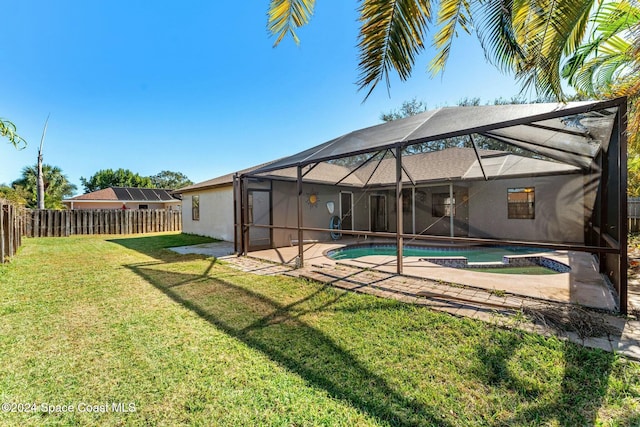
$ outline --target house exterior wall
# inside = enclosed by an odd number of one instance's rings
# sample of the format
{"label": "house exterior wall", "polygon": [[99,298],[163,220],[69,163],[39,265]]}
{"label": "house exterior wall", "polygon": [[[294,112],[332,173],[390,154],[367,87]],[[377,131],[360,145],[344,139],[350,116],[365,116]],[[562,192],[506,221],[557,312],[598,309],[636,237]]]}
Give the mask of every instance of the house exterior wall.
{"label": "house exterior wall", "polygon": [[[471,185],[469,191],[469,237],[480,237],[553,242],[567,242],[584,243],[584,231],[585,219],[583,179],[582,175],[551,176],[476,182]],[[508,219],[507,193],[509,188],[522,188],[525,187],[535,187],[535,219]]]}
{"label": "house exterior wall", "polygon": [[[333,186],[303,183],[303,223],[304,227],[329,228],[331,217],[339,214],[339,197],[340,187]],[[273,226],[297,227],[297,183],[293,182],[274,181],[272,188],[272,200]],[[297,231],[293,230],[283,230],[273,229],[273,243],[275,247],[289,246],[292,240],[298,240]],[[312,240],[327,241],[331,240],[330,234],[326,232],[305,231],[303,235],[305,240]],[[333,201],[335,205],[335,212],[331,215],[326,206],[328,201]],[[315,206],[308,203],[309,197],[312,193],[317,195],[317,202]]]}
{"label": "house exterior wall", "polygon": [[[585,218],[583,180],[582,175],[561,175],[555,176],[458,183],[453,184],[455,203],[454,236],[462,236],[535,241],[583,243]],[[303,183],[303,227],[328,228],[332,216],[340,214],[340,191],[352,192],[354,230],[371,230],[370,213],[371,195],[385,196],[387,213],[386,232],[396,232],[396,198],[394,189],[372,189],[365,191],[353,188]],[[404,186],[405,194],[415,195],[415,234],[447,236],[451,234],[449,216],[440,218],[433,215],[433,205],[438,195],[449,195],[449,184],[416,187],[414,193],[411,186]],[[272,222],[274,226],[295,228],[297,224],[297,186],[296,182],[273,181],[271,188]],[[533,187],[535,191],[535,219],[508,219],[507,189]],[[293,239],[297,242],[297,231],[292,229],[273,229],[272,242],[274,247],[290,246]],[[183,196],[185,232],[209,235],[208,230],[190,231],[187,222],[191,217],[189,193]],[[331,241],[329,232],[304,231],[304,240]],[[405,213],[403,222],[404,232],[410,234],[414,232],[412,212],[402,209]],[[214,203],[221,207],[225,202],[229,208],[229,230],[232,230],[232,196],[229,188],[226,202],[220,200]],[[205,217],[206,198],[201,194],[201,215],[200,226],[207,224]],[[333,214],[329,213],[326,206],[328,201],[334,201],[335,209]],[[315,206],[308,202],[310,194],[316,194],[318,202]]]}
{"label": "house exterior wall", "polygon": [[[227,241],[233,241],[234,237],[234,223],[233,194],[232,185],[222,187],[213,189],[207,189],[184,193],[182,197],[182,225],[184,233],[206,236]],[[192,219],[192,202],[194,194],[200,197],[199,204],[200,217],[198,221]]]}

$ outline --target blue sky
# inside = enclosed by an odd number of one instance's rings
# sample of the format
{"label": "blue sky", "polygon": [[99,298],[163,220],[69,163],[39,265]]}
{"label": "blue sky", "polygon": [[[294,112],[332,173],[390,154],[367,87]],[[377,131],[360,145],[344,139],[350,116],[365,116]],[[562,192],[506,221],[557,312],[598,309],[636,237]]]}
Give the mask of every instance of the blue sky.
{"label": "blue sky", "polygon": [[406,100],[417,98],[432,108],[455,104],[464,97],[479,97],[485,102],[520,93],[514,79],[487,64],[476,38],[459,37],[444,75],[431,79],[426,69],[433,52],[427,51],[419,59],[412,78],[405,83],[392,76],[390,94],[381,84],[365,103],[355,83],[358,79],[357,63],[358,1],[318,1],[311,25],[299,31],[300,47],[288,38],[275,49],[265,27],[268,1],[252,2],[80,1],[45,1],[17,0],[3,2],[3,24],[0,28],[0,85],[0,117],[13,121],[30,145],[20,152],[0,140],[0,183],[8,184],[19,177],[23,166],[34,164],[46,115],[51,114],[44,147],[44,162],[60,167],[81,194],[80,176],[87,178],[102,168],[126,168],[146,176],[165,170],[179,171],[198,182],[306,149],[348,132],[380,123],[380,114],[397,108]]}

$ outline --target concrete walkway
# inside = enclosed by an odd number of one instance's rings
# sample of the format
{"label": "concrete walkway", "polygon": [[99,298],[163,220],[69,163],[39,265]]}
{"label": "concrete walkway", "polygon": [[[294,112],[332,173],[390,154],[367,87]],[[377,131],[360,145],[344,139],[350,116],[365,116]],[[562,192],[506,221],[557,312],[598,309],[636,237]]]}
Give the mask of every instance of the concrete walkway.
{"label": "concrete walkway", "polygon": [[[408,303],[420,305],[459,316],[469,317],[505,327],[515,328],[548,336],[556,336],[589,347],[612,351],[640,362],[640,321],[613,315],[597,310],[592,310],[573,304],[556,302],[520,295],[511,294],[502,290],[469,287],[447,281],[397,275],[392,272],[364,268],[354,265],[335,263],[316,264],[295,270],[284,258],[280,263],[252,257],[239,257],[232,255],[233,245],[228,242],[212,243],[171,249],[180,253],[197,253],[222,259],[230,266],[248,273],[263,275],[285,275],[304,278],[346,290],[399,300]],[[582,326],[578,330],[574,326],[578,324]]]}
{"label": "concrete walkway", "polygon": [[218,242],[208,243],[196,245],[168,248],[173,251],[182,254],[191,254],[189,253],[211,256],[219,259],[234,255],[234,245],[232,242],[220,241]]}

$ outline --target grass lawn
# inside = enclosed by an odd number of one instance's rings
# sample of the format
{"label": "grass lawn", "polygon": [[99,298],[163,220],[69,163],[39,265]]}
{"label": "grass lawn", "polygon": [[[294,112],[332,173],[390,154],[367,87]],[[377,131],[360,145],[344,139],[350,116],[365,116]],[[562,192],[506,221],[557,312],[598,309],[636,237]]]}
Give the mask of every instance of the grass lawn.
{"label": "grass lawn", "polygon": [[[163,248],[205,242],[203,238],[173,234],[138,237],[80,237],[28,239],[11,264],[0,266],[0,400],[23,412],[0,412],[0,425],[255,425],[298,426],[306,425],[491,426],[514,425],[588,426],[593,425],[620,426],[640,425],[640,365],[609,353],[527,333],[508,330],[398,302],[350,293],[293,278],[255,276],[240,272],[210,258],[175,254]],[[68,404],[75,412],[47,412],[42,409],[62,410]]]}

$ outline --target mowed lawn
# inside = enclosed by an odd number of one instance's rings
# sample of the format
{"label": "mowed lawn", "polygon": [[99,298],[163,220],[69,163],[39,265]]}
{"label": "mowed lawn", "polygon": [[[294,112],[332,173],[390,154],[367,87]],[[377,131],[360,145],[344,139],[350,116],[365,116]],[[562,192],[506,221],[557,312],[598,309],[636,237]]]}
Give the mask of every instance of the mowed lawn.
{"label": "mowed lawn", "polygon": [[606,352],[470,320],[372,296],[349,293],[294,278],[258,276],[239,272],[209,257],[173,254],[166,247],[204,242],[204,238],[174,234],[137,237],[85,237],[28,239],[11,263],[0,268],[0,399],[11,412],[0,412],[0,425],[157,425],[302,426],[306,425],[489,426],[516,425],[591,426],[640,426],[640,365]]}

